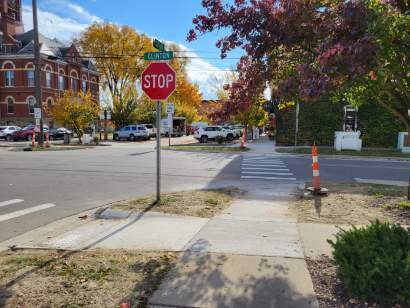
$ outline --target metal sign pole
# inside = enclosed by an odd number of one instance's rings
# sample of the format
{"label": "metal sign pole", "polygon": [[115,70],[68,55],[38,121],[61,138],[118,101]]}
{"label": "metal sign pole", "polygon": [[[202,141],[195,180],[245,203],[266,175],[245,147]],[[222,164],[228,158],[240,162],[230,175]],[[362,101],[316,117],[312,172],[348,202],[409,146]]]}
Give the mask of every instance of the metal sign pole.
{"label": "metal sign pole", "polygon": [[156,111],[157,141],[157,185],[156,200],[157,204],[160,200],[161,188],[160,190],[161,181],[161,177],[160,179],[161,173],[161,151],[160,153],[161,147],[161,131],[160,127],[161,111],[161,101],[158,100],[157,103]]}

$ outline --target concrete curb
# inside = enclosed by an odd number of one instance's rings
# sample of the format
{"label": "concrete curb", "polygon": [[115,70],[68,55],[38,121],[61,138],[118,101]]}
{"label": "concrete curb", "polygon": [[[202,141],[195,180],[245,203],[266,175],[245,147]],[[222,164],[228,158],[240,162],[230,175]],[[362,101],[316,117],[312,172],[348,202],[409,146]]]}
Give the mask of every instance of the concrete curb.
{"label": "concrete curb", "polygon": [[[320,154],[319,152],[319,157],[330,159],[354,160],[375,161],[384,162],[382,161],[393,162],[410,162],[410,158],[390,157],[383,157],[363,156],[341,155],[334,155]],[[275,152],[275,155],[282,156],[303,157],[303,158],[308,157],[310,158],[311,156],[310,154],[288,153]]]}

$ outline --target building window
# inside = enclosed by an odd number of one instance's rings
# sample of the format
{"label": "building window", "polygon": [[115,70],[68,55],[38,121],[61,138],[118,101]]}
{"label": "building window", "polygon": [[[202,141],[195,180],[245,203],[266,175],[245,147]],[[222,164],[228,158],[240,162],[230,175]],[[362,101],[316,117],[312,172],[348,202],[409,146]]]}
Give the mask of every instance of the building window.
{"label": "building window", "polygon": [[76,77],[71,77],[71,90],[74,92],[78,92],[78,81]]}
{"label": "building window", "polygon": [[60,75],[58,77],[59,90],[62,91],[64,91],[65,87],[64,76]]}
{"label": "building window", "polygon": [[47,101],[47,107],[50,108],[53,106],[53,99],[52,98],[48,98]]}
{"label": "building window", "polygon": [[7,100],[7,113],[10,114],[14,114],[14,99],[12,97],[8,97]]}
{"label": "building window", "polygon": [[31,96],[32,97],[28,97],[27,101],[29,113],[32,114],[34,114],[34,110],[36,103],[36,102],[35,98]]}
{"label": "building window", "polygon": [[48,70],[46,72],[46,86],[47,88],[51,88],[52,87],[52,83],[51,72],[52,71]]}
{"label": "building window", "polygon": [[8,87],[13,87],[14,85],[14,71],[12,70],[9,70],[5,71],[5,86]]}
{"label": "building window", "polygon": [[29,72],[28,70],[26,74],[27,76],[27,86],[30,87],[34,87],[35,85],[35,81],[34,72],[33,70],[29,70]]}
{"label": "building window", "polygon": [[84,79],[82,81],[82,92],[85,93],[87,92],[87,81],[88,80]]}

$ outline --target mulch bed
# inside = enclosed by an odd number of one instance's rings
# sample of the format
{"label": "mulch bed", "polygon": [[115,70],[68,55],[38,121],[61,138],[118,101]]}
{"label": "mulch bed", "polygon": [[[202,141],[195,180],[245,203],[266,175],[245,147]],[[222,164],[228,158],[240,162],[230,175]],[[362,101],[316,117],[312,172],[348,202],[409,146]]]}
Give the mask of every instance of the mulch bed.
{"label": "mulch bed", "polygon": [[337,267],[332,262],[331,258],[323,255],[316,259],[307,258],[306,261],[312,280],[315,292],[321,308],[332,308],[336,307],[347,308],[361,308],[382,307],[377,305],[363,302],[349,295],[343,284],[337,276]]}

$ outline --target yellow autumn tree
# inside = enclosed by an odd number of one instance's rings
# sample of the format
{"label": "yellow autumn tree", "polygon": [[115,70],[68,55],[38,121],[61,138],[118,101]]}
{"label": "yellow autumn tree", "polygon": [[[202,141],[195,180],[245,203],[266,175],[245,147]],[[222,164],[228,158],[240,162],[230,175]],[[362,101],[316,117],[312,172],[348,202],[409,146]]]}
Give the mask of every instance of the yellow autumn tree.
{"label": "yellow autumn tree", "polygon": [[184,74],[180,74],[177,78],[177,86],[175,91],[169,100],[175,103],[176,116],[183,116],[187,118],[187,122],[191,123],[199,120],[199,110],[201,103],[202,99],[202,95],[197,84],[191,83]]}
{"label": "yellow autumn tree", "polygon": [[54,121],[71,129],[75,132],[79,139],[79,143],[83,143],[81,139],[84,133],[84,130],[92,125],[93,121],[98,117],[100,112],[98,102],[93,97],[90,92],[86,93],[76,93],[69,91],[65,91],[62,96],[57,100],[53,106],[47,108],[46,112],[53,117]]}
{"label": "yellow autumn tree", "polygon": [[[92,58],[101,75],[101,79],[103,90],[109,93],[113,104],[112,109],[113,123],[118,127],[124,125],[123,119],[134,118],[131,114],[135,112],[135,108],[130,108],[130,88],[135,87],[136,83],[147,64],[143,58],[144,52],[153,51],[151,39],[147,36],[139,33],[129,26],[119,26],[112,23],[105,22],[103,23],[95,23],[89,26],[82,34],[80,40],[83,55]],[[118,118],[120,122],[116,122]]]}

